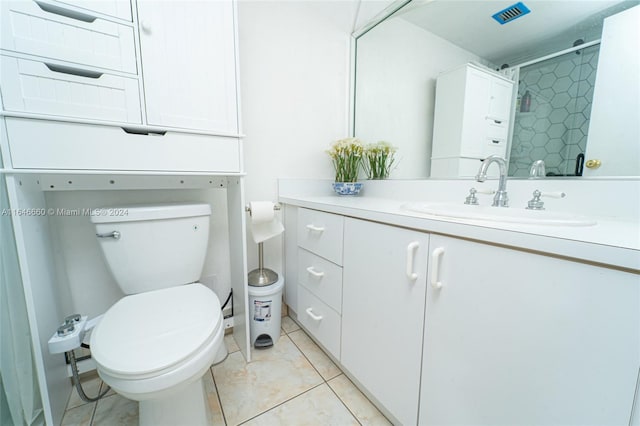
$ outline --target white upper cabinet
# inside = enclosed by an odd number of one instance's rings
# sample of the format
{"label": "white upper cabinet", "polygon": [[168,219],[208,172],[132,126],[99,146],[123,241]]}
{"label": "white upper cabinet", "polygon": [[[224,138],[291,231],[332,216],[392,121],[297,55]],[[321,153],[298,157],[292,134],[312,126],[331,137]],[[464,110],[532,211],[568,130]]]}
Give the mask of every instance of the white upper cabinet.
{"label": "white upper cabinet", "polygon": [[192,129],[225,134],[238,134],[236,88],[234,6],[232,1],[161,1],[141,0],[137,2],[138,12],[146,110],[148,124],[157,126]]}
{"label": "white upper cabinet", "polygon": [[437,81],[432,154],[432,177],[469,176],[475,172],[479,166],[478,161],[492,155],[505,157],[508,138],[509,124],[513,93],[513,82],[502,76],[491,71],[472,64],[467,64],[439,76]]}

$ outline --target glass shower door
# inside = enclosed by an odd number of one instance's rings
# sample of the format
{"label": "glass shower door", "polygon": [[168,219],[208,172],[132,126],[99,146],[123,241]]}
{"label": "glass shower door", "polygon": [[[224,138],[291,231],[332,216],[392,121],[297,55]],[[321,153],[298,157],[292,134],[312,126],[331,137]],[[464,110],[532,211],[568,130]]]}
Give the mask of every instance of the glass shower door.
{"label": "glass shower door", "polygon": [[598,57],[599,45],[594,45],[520,68],[518,91],[518,101],[516,107],[509,168],[509,176],[529,177],[529,168],[534,161],[541,160],[545,162],[547,176],[571,176],[580,175],[586,146]]}

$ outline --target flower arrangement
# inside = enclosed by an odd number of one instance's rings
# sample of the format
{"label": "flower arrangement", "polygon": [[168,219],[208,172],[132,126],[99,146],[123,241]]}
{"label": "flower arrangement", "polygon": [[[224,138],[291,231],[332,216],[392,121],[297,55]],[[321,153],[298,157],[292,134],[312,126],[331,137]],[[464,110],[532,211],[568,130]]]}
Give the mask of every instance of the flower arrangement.
{"label": "flower arrangement", "polygon": [[344,138],[333,143],[327,152],[332,160],[335,171],[335,182],[356,182],[358,178],[359,168],[361,163],[364,150],[364,145],[358,138]]}
{"label": "flower arrangement", "polygon": [[364,155],[362,161],[363,168],[369,179],[387,179],[395,162],[395,153],[398,149],[389,143],[384,141],[381,141],[376,143],[367,145],[364,150]]}

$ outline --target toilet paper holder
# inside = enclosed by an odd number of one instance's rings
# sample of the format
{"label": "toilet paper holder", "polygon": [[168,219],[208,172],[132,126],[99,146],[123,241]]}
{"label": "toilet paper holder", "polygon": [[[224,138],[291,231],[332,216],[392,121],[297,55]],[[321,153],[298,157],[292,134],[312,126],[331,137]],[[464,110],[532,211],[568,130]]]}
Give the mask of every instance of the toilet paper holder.
{"label": "toilet paper holder", "polygon": [[[249,213],[251,216],[251,209],[250,204],[247,204],[245,207],[245,211]],[[274,204],[274,209],[275,211],[279,211],[281,210],[281,206],[278,204]]]}
{"label": "toilet paper holder", "polygon": [[[263,242],[258,242],[258,268],[253,270],[248,273],[248,285],[258,287],[268,286],[277,282],[278,280],[278,274],[274,271],[264,267],[264,257]],[[248,203],[245,207],[245,211],[251,215],[251,208]],[[278,204],[274,204],[274,210],[277,211],[281,210],[281,206]]]}

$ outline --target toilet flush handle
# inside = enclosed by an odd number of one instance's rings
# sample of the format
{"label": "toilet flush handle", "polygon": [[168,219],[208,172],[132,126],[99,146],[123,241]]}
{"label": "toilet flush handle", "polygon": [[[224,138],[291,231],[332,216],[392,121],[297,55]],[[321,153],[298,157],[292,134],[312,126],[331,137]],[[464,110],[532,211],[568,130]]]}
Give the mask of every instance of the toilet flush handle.
{"label": "toilet flush handle", "polygon": [[113,238],[117,240],[120,239],[121,235],[120,232],[116,231],[113,231],[109,233],[98,234],[97,232],[96,236],[99,238]]}

